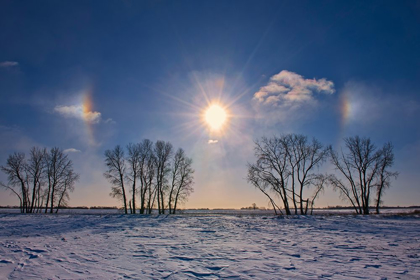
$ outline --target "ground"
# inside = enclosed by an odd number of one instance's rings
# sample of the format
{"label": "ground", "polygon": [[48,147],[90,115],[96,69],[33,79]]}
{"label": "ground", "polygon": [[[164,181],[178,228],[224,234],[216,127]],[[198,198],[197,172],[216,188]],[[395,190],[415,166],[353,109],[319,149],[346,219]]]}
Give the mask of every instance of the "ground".
{"label": "ground", "polygon": [[281,218],[270,215],[206,215],[190,214],[169,216],[82,215],[78,214],[40,215],[0,214],[0,279],[222,279],[420,279],[420,218],[416,216],[380,216],[324,215],[304,217]]}

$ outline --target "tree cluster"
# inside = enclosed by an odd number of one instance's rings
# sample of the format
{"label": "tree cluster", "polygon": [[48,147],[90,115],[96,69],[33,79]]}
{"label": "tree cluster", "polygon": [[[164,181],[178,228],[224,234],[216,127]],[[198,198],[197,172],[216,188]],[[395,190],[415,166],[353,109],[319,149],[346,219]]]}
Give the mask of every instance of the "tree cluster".
{"label": "tree cluster", "polygon": [[151,214],[153,210],[157,208],[159,214],[164,214],[167,209],[170,214],[175,214],[180,204],[184,202],[193,191],[193,178],[194,170],[192,167],[192,159],[187,157],[184,150],[180,148],[175,152],[171,142],[158,141],[154,143],[147,139],[145,139],[139,143],[134,144],[132,143],[128,144],[125,151],[121,146],[117,145],[114,149],[105,151],[105,162],[107,169],[104,175],[112,185],[110,195],[122,200],[125,214],[130,213],[135,214],[138,208],[140,214]]}
{"label": "tree cluster", "polygon": [[[331,146],[325,146],[315,139],[309,140],[307,136],[296,134],[288,134],[269,138],[264,137],[255,142],[254,152],[257,159],[255,163],[248,164],[248,171],[247,180],[267,197],[275,212],[288,215],[295,214],[308,214],[308,208],[312,214],[315,201],[326,186],[330,186],[339,191],[342,198],[348,200],[358,214],[369,214],[369,209],[373,201],[378,214],[382,201],[382,196],[386,188],[390,187],[391,179],[397,177],[398,173],[389,171],[394,161],[393,147],[391,143],[387,143],[380,149],[375,146],[369,138],[351,137],[345,139],[345,149],[338,152],[333,150]],[[338,174],[321,174],[317,173],[321,165],[330,159]],[[307,189],[312,189],[311,195],[306,195]],[[277,198],[282,202],[279,206]]]}
{"label": "tree cluster", "polygon": [[66,206],[69,200],[69,193],[73,191],[75,182],[79,179],[79,175],[74,172],[72,162],[62,149],[56,147],[49,150],[45,148],[33,147],[29,153],[29,157],[27,160],[25,153],[15,153],[9,156],[5,166],[1,166],[0,168],[8,177],[8,184],[0,183],[0,186],[10,191],[19,198],[20,205],[20,209],[22,213],[54,212],[58,212],[59,208]]}

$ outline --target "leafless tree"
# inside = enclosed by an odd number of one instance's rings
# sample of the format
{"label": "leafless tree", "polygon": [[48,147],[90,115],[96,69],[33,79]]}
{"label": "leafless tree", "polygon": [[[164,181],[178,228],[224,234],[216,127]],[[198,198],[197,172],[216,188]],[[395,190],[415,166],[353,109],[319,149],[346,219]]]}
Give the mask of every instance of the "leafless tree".
{"label": "leafless tree", "polygon": [[167,175],[170,171],[170,159],[172,155],[173,151],[173,147],[171,143],[162,141],[156,141],[154,149],[155,160],[156,174],[156,181],[158,210],[159,214],[165,214],[165,203],[164,205],[165,198],[165,194],[167,186]]}
{"label": "leafless tree", "polygon": [[[328,155],[329,147],[325,148],[318,140],[314,139],[310,142],[306,136],[298,134],[289,134],[284,137],[283,142],[286,150],[290,165],[291,185],[293,203],[295,207],[295,214],[298,214],[297,204],[299,204],[300,214],[307,214],[309,199],[304,200],[304,189],[311,184],[311,180],[315,178],[316,174],[310,173],[317,167],[324,163]],[[296,196],[295,189],[296,191],[296,183],[298,187],[299,192]],[[297,203],[297,196],[299,200]]]}
{"label": "leafless tree", "polygon": [[339,190],[342,197],[350,202],[357,214],[369,214],[370,210],[371,194],[377,188],[377,212],[379,212],[379,206],[383,189],[388,186],[390,178],[394,177],[398,174],[394,172],[388,172],[388,168],[392,166],[393,162],[393,157],[392,144],[386,143],[382,149],[378,149],[369,138],[362,138],[356,136],[344,139],[346,148],[346,153],[342,149],[339,154],[331,149],[331,156],[332,162],[343,177],[344,181],[334,176],[330,176],[330,182],[335,189]]}
{"label": "leafless tree", "polygon": [[27,170],[29,183],[32,185],[32,199],[30,205],[30,211],[31,213],[38,209],[40,205],[40,199],[42,191],[42,187],[44,183],[46,162],[47,152],[45,148],[42,149],[37,147],[33,147],[30,151],[30,156],[29,161],[27,165]]}
{"label": "leafless tree", "polygon": [[56,214],[60,208],[64,206],[68,206],[69,194],[69,193],[74,191],[74,186],[75,182],[79,179],[79,175],[78,174],[74,172],[72,168],[67,168],[63,175],[64,178],[57,188],[57,197],[58,197],[57,201],[58,201],[56,209]]}
{"label": "leafless tree", "polygon": [[125,214],[128,213],[126,192],[124,182],[124,178],[126,174],[126,165],[124,157],[124,152],[121,146],[117,145],[114,149],[105,151],[105,163],[108,169],[104,174],[104,175],[112,185],[110,195],[118,198],[123,200]]}
{"label": "leafless tree", "polygon": [[[74,184],[78,177],[77,173],[74,173],[71,160],[58,148],[52,148],[49,153],[45,148],[33,147],[30,151],[29,161],[25,161],[25,153],[15,153],[9,156],[6,166],[2,166],[1,170],[7,174],[9,181],[7,185],[2,183],[0,185],[11,191],[17,196],[20,202],[21,212],[32,213],[40,211],[44,204],[46,214],[49,209],[52,214],[54,207],[58,207],[69,200],[69,191],[74,190]],[[55,203],[59,200],[59,204]]]}
{"label": "leafless tree", "polygon": [[[158,141],[155,143],[145,138],[144,140],[136,144],[130,144],[127,146],[128,156],[124,159],[124,150],[118,145],[112,150],[105,151],[105,160],[108,170],[104,175],[113,185],[111,195],[121,198],[124,202],[125,211],[127,214],[127,200],[125,196],[125,180],[132,183],[132,191],[133,197],[129,201],[129,206],[133,214],[137,206],[141,214],[151,214],[157,202],[158,214],[165,214],[165,210],[169,208],[169,214],[175,214],[177,207],[186,200],[193,190],[193,177],[192,160],[186,156],[184,150],[178,149],[174,156],[173,151],[173,147],[170,142]],[[138,202],[137,196],[141,197]]]}
{"label": "leafless tree", "polygon": [[187,157],[183,149],[179,148],[175,154],[172,165],[171,174],[171,182],[168,200],[169,214],[175,214],[179,203],[186,200],[193,190],[192,186],[194,182],[193,181],[193,173],[195,172],[192,166],[192,159]]}
{"label": "leafless tree", "polygon": [[315,200],[319,197],[317,196],[324,191],[326,186],[327,186],[331,175],[325,175],[321,174],[314,176],[311,180],[311,181],[315,189],[312,196],[309,201],[309,204],[311,208],[311,213],[310,211],[311,216],[313,213],[313,209],[315,204]]}
{"label": "leafless tree", "polygon": [[[272,184],[273,180],[269,180],[269,177],[265,175],[262,169],[256,164],[248,164],[248,173],[247,178],[248,182],[261,191],[269,200],[270,204],[271,204],[276,215],[279,214],[283,214],[281,209],[276,203],[271,194],[271,192],[276,192],[276,190]],[[288,208],[284,207],[288,215],[290,215],[290,209],[288,213],[287,211]],[[282,198],[281,192],[278,196]],[[283,203],[287,202],[282,199]]]}
{"label": "leafless tree", "polygon": [[151,152],[150,157],[147,158],[143,175],[144,177],[144,186],[143,199],[146,201],[147,198],[147,214],[151,214],[153,209],[157,191],[156,183],[154,181],[155,176],[156,172],[155,161],[156,163],[155,158],[153,152],[152,154]]}
{"label": "leafless tree", "polygon": [[[283,138],[276,137],[268,138],[264,137],[259,141],[255,141],[254,153],[257,160],[255,164],[248,164],[248,173],[247,180],[268,197],[275,211],[279,210],[280,213],[282,213],[280,209],[275,202],[275,197],[277,196],[281,199],[286,215],[291,215],[288,198],[290,191],[287,186],[290,175],[288,153],[284,144]],[[271,193],[274,193],[274,199],[271,194]]]}
{"label": "leafless tree", "polygon": [[300,214],[307,214],[309,203],[309,198],[304,199],[304,189],[314,185],[315,179],[317,175],[313,171],[324,162],[328,155],[328,146],[326,149],[316,138],[309,142],[307,136],[296,134],[287,134],[279,137],[275,136],[271,138],[263,137],[260,141],[256,141],[254,151],[257,162],[253,164],[248,164],[248,172],[247,181],[267,196],[276,213],[283,213],[275,201],[277,197],[281,199],[285,213],[288,215],[292,214],[290,205],[293,203],[294,213],[297,214],[300,208]]}
{"label": "leafless tree", "polygon": [[153,152],[153,142],[148,139],[144,139],[139,145],[140,154],[139,169],[140,187],[139,191],[140,195],[140,214],[144,214],[146,210],[150,214],[154,205],[152,200],[156,189],[153,187],[154,183],[155,173],[155,160]]}
{"label": "leafless tree", "polygon": [[29,197],[27,183],[27,165],[24,153],[14,153],[8,157],[7,161],[6,166],[1,166],[1,170],[8,176],[8,184],[1,184],[4,188],[8,189],[18,197],[20,202],[20,208],[22,213],[28,212],[30,210],[29,203]]}
{"label": "leafless tree", "polygon": [[394,161],[393,146],[391,143],[386,143],[383,147],[380,153],[381,154],[379,168],[379,175],[377,179],[376,189],[377,189],[375,202],[376,206],[376,213],[379,214],[380,212],[380,206],[382,203],[382,196],[385,189],[391,187],[391,180],[398,178],[398,172],[392,172],[387,169],[393,166]]}
{"label": "leafless tree", "polygon": [[138,144],[133,144],[131,143],[127,145],[128,155],[127,159],[128,165],[128,170],[127,177],[129,181],[131,181],[132,185],[132,189],[131,190],[132,194],[132,198],[130,204],[131,213],[135,214],[136,210],[136,186],[137,180],[140,175],[141,153],[140,145]]}
{"label": "leafless tree", "polygon": [[68,173],[73,171],[72,161],[68,157],[63,151],[63,150],[57,147],[53,147],[47,155],[46,153],[45,159],[46,173],[48,189],[46,202],[45,213],[47,213],[49,207],[50,213],[53,213],[53,209],[59,205],[57,203],[60,199],[60,190],[63,190],[67,177]]}

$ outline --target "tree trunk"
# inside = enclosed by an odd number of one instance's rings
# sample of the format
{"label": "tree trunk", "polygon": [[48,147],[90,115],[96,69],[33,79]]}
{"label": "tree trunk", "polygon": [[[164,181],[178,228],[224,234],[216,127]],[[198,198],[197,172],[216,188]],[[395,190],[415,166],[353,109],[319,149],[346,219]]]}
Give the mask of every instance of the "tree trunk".
{"label": "tree trunk", "polygon": [[133,190],[132,203],[132,214],[135,214],[136,208],[135,199],[136,189],[135,178],[133,184],[133,188],[132,192]]}

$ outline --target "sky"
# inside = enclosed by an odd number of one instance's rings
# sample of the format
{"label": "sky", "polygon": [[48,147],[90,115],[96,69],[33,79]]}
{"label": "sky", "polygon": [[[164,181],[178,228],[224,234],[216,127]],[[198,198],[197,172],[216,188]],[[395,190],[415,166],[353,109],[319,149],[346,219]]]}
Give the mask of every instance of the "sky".
{"label": "sky", "polygon": [[[378,146],[390,141],[394,144],[395,164],[392,169],[400,173],[384,196],[385,205],[403,206],[418,205],[420,196],[420,54],[420,1],[102,1],[5,1],[0,2],[0,166],[12,152],[28,152],[32,146],[59,147],[66,150],[80,176],[70,200],[70,206],[120,206],[120,202],[109,196],[111,187],[104,177],[104,151],[119,145],[125,146],[145,139],[170,141],[176,147],[182,147],[193,160],[195,180],[194,191],[185,206],[189,208],[238,208],[252,205],[267,206],[265,196],[246,182],[247,163],[255,161],[253,153],[254,141],[260,137],[294,133],[305,134],[337,149],[343,146],[343,138],[358,135],[371,138]],[[203,120],[203,112],[214,102],[227,110],[228,118],[222,130],[214,131]],[[320,207],[346,204],[334,190],[327,189],[316,203]],[[18,205],[17,199],[0,189],[0,205]],[[334,171],[328,161],[321,170]],[[0,181],[7,182],[5,175],[0,174]]]}

